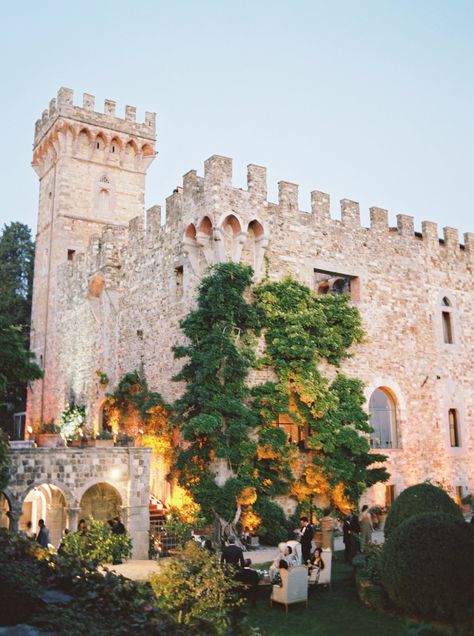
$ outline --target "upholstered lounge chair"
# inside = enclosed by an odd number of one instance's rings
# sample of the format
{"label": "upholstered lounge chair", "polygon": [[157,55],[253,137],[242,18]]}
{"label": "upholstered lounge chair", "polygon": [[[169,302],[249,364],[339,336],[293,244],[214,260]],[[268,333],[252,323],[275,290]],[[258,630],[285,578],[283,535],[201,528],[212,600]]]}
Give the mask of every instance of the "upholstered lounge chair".
{"label": "upholstered lounge chair", "polygon": [[280,570],[281,580],[281,586],[273,585],[270,602],[280,603],[284,605],[287,613],[289,604],[300,603],[305,602],[307,607],[308,593],[308,572],[306,566],[297,566],[287,570],[283,569]]}

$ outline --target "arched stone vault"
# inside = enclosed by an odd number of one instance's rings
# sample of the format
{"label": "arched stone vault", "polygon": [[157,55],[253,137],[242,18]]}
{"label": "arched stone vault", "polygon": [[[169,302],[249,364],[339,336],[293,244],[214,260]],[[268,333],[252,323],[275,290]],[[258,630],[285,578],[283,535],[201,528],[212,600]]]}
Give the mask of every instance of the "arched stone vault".
{"label": "arched stone vault", "polygon": [[13,530],[17,530],[25,499],[32,490],[43,485],[53,486],[61,492],[64,498],[67,517],[66,526],[72,530],[76,529],[80,511],[81,499],[88,490],[98,484],[107,484],[116,490],[120,499],[122,518],[131,536],[133,544],[133,558],[144,559],[148,554],[149,507],[150,448],[88,448],[84,449],[68,448],[56,449],[28,448],[11,450],[12,465],[10,482],[7,488],[3,491],[10,504],[10,525]]}

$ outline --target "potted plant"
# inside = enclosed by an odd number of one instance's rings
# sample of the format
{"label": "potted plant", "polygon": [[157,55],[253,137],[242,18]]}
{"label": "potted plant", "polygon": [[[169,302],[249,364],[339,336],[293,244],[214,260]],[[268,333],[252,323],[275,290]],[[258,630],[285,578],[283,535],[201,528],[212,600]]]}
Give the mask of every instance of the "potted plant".
{"label": "potted plant", "polygon": [[36,446],[46,448],[53,448],[64,447],[64,441],[61,435],[60,427],[54,424],[54,419],[49,422],[40,424],[38,431],[35,436]]}
{"label": "potted plant", "polygon": [[[69,444],[70,441],[80,442],[83,435],[82,433],[85,422],[85,406],[78,406],[71,404],[66,407],[61,413],[60,430],[64,440]],[[80,445],[79,443],[73,445]]]}
{"label": "potted plant", "polygon": [[114,446],[114,438],[112,433],[106,430],[104,430],[99,433],[99,435],[95,436],[89,441],[89,445],[94,447],[101,448],[106,448]]}
{"label": "potted plant", "polygon": [[117,436],[115,445],[117,446],[128,447],[132,447],[135,445],[134,440],[134,438],[126,433],[121,433]]}

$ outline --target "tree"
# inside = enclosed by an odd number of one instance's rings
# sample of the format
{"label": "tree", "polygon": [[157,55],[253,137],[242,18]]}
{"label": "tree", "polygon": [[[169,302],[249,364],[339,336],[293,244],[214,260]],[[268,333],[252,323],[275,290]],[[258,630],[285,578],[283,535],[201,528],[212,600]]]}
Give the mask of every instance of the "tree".
{"label": "tree", "polygon": [[[23,350],[28,349],[29,345],[34,257],[34,244],[31,238],[30,229],[24,224],[16,222],[4,226],[0,239],[0,314],[2,331],[6,326],[14,326],[16,331],[2,332],[2,338],[7,338],[9,345],[9,353],[0,352],[1,359],[0,363],[5,369],[5,363],[10,364],[12,347],[16,350],[19,357],[24,359],[24,355],[19,351],[19,336],[23,343]],[[23,375],[21,368],[14,369],[8,375],[8,383],[3,379],[4,386],[0,386],[0,419],[3,423],[11,420],[13,412],[25,409],[26,395],[26,384],[29,378],[25,380],[15,377]],[[25,369],[24,363],[19,366]]]}
{"label": "tree", "polygon": [[[184,394],[174,405],[187,448],[181,452],[177,463],[180,484],[189,490],[209,520],[219,519],[222,529],[239,521],[243,497],[251,497],[256,484],[254,461],[257,445],[248,435],[256,423],[254,415],[246,403],[249,393],[245,381],[254,352],[246,345],[246,338],[257,325],[257,313],[254,307],[243,299],[244,292],[251,285],[252,269],[248,267],[228,263],[213,267],[211,275],[203,279],[198,289],[197,307],[179,323],[190,344],[174,347],[175,357],[189,359],[173,380],[186,382]],[[219,465],[227,470],[229,476],[221,486],[216,483],[215,472]]]}
{"label": "tree", "polygon": [[42,377],[42,371],[34,361],[34,355],[27,348],[22,334],[21,327],[9,324],[8,320],[4,317],[0,316],[0,402],[6,403],[9,396],[15,393],[16,387],[26,387],[28,382]]}
{"label": "tree", "polygon": [[32,289],[34,260],[34,244],[31,238],[31,232],[28,226],[18,222],[14,222],[4,226],[0,241],[0,315],[7,319],[11,325],[21,325],[24,329],[29,338],[29,331],[31,312]]}

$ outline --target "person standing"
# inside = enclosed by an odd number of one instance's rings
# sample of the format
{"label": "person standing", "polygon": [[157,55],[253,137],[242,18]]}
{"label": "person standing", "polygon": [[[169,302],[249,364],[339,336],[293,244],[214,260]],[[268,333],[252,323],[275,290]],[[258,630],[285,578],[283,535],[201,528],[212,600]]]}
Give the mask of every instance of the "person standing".
{"label": "person standing", "polygon": [[31,520],[27,522],[26,527],[25,534],[28,539],[32,541],[36,540],[36,534],[33,529],[33,525]]}
{"label": "person standing", "polygon": [[311,558],[311,544],[313,537],[314,533],[313,529],[306,516],[302,516],[300,519],[300,525],[301,529],[300,534],[301,539],[302,561],[305,566]]}
{"label": "person standing", "polygon": [[344,555],[344,559],[347,564],[349,562],[350,554],[350,538],[351,532],[350,527],[352,512],[344,519],[342,531],[343,530]]}
{"label": "person standing", "polygon": [[368,505],[364,504],[361,512],[360,521],[362,544],[361,543],[362,550],[365,550],[367,545],[372,540],[373,527],[372,518],[369,510]]}
{"label": "person standing", "polygon": [[235,544],[236,539],[234,535],[230,535],[228,538],[228,544],[223,550],[221,556],[221,565],[225,563],[236,567],[240,564],[241,568],[245,568],[245,562],[242,549]]}
{"label": "person standing", "polygon": [[49,529],[47,528],[43,519],[40,519],[38,523],[39,531],[36,540],[42,547],[47,549],[49,544]]}
{"label": "person standing", "polygon": [[124,534],[126,533],[126,529],[119,516],[115,516],[113,519],[114,524],[112,530],[113,534]]}
{"label": "person standing", "polygon": [[322,539],[322,549],[331,549],[331,551],[334,551],[334,535],[335,523],[334,519],[330,515],[330,508],[324,510],[324,515],[321,521]]}

